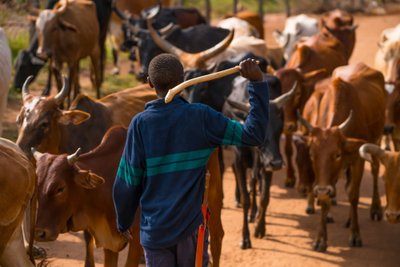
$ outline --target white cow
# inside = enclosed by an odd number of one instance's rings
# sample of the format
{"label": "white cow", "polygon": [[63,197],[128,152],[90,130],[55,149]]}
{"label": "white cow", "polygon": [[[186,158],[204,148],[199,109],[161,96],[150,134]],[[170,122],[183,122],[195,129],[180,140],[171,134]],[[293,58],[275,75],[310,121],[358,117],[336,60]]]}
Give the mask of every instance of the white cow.
{"label": "white cow", "polygon": [[11,77],[11,67],[12,69],[11,60],[11,53],[7,38],[3,28],[0,27],[0,137],[3,129],[2,124],[4,114],[6,109],[8,92],[9,90],[9,85]]}
{"label": "white cow", "polygon": [[385,29],[382,33],[380,39],[378,43],[379,48],[376,54],[375,61],[375,68],[382,72],[385,77],[385,81],[388,83],[393,83],[398,80],[400,80],[400,23],[396,27]]}
{"label": "white cow", "polygon": [[303,37],[307,37],[311,36],[315,34],[319,31],[318,24],[318,20],[314,18],[308,16],[304,14],[301,14],[296,16],[290,17],[286,20],[285,27],[282,33],[276,29],[273,33],[273,36],[276,41],[278,45],[282,47],[284,51],[284,57],[287,61],[292,54],[298,41]]}

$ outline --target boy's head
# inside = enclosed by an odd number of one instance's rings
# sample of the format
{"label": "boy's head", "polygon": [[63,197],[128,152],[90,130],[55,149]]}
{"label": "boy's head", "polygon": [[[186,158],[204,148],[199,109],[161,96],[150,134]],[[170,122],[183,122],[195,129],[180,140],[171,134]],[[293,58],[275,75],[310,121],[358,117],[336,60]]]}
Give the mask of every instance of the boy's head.
{"label": "boy's head", "polygon": [[166,54],[161,54],[152,59],[149,66],[149,77],[148,79],[150,86],[155,87],[158,96],[165,97],[168,90],[183,82],[184,72],[183,67],[178,58],[174,55],[164,53]]}

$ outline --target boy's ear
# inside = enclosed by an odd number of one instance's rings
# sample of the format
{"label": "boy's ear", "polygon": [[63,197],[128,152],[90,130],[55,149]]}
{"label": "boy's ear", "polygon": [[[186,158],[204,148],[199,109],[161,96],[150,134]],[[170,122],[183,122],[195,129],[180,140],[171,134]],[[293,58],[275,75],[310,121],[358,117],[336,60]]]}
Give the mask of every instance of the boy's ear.
{"label": "boy's ear", "polygon": [[151,81],[149,77],[147,77],[147,81],[151,88],[154,88],[154,86]]}

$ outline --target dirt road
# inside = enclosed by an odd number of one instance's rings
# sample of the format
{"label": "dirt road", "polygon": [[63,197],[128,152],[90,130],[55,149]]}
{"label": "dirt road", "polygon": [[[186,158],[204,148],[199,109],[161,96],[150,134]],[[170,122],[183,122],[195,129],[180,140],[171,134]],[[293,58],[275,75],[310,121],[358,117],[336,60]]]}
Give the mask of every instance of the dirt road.
{"label": "dirt road", "polygon": [[[385,222],[372,222],[369,218],[369,208],[372,192],[371,174],[367,170],[362,183],[359,210],[359,222],[364,245],[362,248],[349,248],[347,244],[349,231],[342,226],[347,218],[349,205],[344,191],[344,183],[341,179],[338,184],[338,205],[332,208],[332,214],[336,222],[328,226],[328,250],[325,254],[311,251],[311,244],[315,236],[318,223],[319,213],[310,216],[305,213],[306,201],[293,189],[285,189],[283,185],[284,175],[284,169],[274,174],[270,205],[267,214],[267,237],[263,239],[252,238],[253,248],[248,250],[240,250],[242,211],[234,206],[234,178],[230,168],[224,176],[224,190],[225,195],[222,219],[225,232],[222,251],[221,266],[249,266],[253,267],[272,266],[371,266],[400,267],[400,225],[392,225]],[[362,61],[373,67],[373,59],[377,49],[377,40],[382,30],[400,23],[400,14],[376,17],[356,16],[355,21],[359,26],[357,30],[357,42],[351,62]],[[39,244],[45,248],[49,256],[50,266],[83,266],[84,250],[82,235],[78,233],[62,234],[56,242]],[[265,20],[268,45],[273,45],[271,33],[275,28],[282,29],[284,22],[284,15],[268,15]],[[96,249],[96,262],[100,267],[102,263],[102,250]],[[386,202],[382,180],[380,180],[380,193],[383,206]],[[15,111],[10,110],[8,114],[14,117],[9,120],[15,121]],[[125,251],[121,257],[119,266],[123,266],[123,259],[126,255]]]}

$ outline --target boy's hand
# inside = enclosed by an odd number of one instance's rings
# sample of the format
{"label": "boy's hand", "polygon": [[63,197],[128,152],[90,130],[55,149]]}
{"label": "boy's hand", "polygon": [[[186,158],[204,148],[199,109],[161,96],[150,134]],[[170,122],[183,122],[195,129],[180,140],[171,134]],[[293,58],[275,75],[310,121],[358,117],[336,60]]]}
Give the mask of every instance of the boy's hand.
{"label": "boy's hand", "polygon": [[247,59],[242,61],[241,61],[239,65],[241,69],[240,72],[243,77],[246,78],[251,81],[262,81],[263,79],[263,74],[261,70],[256,62],[256,60],[252,59]]}

